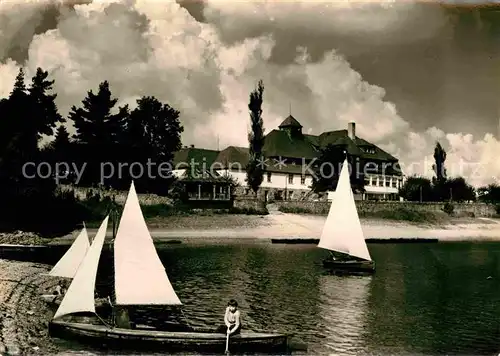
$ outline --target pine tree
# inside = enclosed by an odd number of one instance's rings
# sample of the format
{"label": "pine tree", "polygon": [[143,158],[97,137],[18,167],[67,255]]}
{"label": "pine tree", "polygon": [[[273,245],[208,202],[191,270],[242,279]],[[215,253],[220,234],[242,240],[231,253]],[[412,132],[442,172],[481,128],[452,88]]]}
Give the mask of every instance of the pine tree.
{"label": "pine tree", "polygon": [[118,108],[118,113],[114,114],[112,112],[118,100],[112,97],[108,82],[104,81],[99,86],[97,94],[94,94],[92,90],[88,91],[87,95],[82,102],[82,107],[73,106],[69,115],[69,118],[73,123],[77,133],[73,136],[78,147],[76,151],[79,155],[76,159],[81,164],[87,163],[86,173],[81,183],[85,185],[94,185],[101,182],[100,169],[100,164],[104,162],[111,162],[115,163],[122,160],[119,144],[122,139],[125,121],[129,113],[128,106]]}
{"label": "pine tree", "polygon": [[37,138],[40,139],[42,134],[51,136],[53,134],[53,130],[57,124],[65,122],[65,120],[59,113],[55,100],[58,94],[48,94],[52,89],[54,81],[47,80],[48,76],[48,72],[44,71],[40,68],[37,68],[36,74],[32,78],[32,84],[28,90],[32,103],[37,125]]}

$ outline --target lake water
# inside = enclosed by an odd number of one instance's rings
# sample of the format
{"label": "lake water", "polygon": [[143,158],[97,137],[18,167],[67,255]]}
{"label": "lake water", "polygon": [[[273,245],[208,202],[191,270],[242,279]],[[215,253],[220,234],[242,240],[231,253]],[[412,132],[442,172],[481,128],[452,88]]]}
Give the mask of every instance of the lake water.
{"label": "lake water", "polygon": [[295,333],[308,345],[308,354],[375,355],[398,354],[469,354],[497,354],[500,349],[500,243],[369,244],[369,249],[377,265],[376,274],[367,277],[327,275],[320,264],[326,252],[312,245],[277,245],[257,243],[210,245],[195,244],[163,245],[158,250],[172,283],[184,305],[184,314],[193,325],[212,325],[221,323],[227,300],[234,297],[239,302],[245,328],[256,330],[274,330]]}

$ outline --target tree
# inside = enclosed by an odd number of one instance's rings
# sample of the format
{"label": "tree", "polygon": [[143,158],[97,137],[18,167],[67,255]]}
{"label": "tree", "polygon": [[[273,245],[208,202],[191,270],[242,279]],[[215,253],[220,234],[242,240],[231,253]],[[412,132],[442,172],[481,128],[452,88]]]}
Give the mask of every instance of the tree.
{"label": "tree", "polygon": [[498,204],[500,203],[500,187],[498,184],[494,183],[489,185],[485,187],[482,187],[478,189],[479,200],[483,202],[489,203]]}
{"label": "tree", "polygon": [[446,185],[447,179],[445,164],[446,158],[446,153],[442,146],[437,141],[434,151],[434,157],[435,163],[432,167],[435,175],[432,179],[432,181],[435,198],[437,201],[441,201],[446,200],[447,196],[449,200],[449,190]]}
{"label": "tree", "polygon": [[355,171],[355,157],[348,154],[346,145],[336,145],[330,144],[320,151],[315,170],[315,176],[318,178],[313,178],[312,190],[316,193],[335,190],[337,185],[341,170],[346,157],[350,168],[350,175],[351,187],[355,193],[364,192],[364,178],[360,173]]}
{"label": "tree", "polygon": [[[182,148],[181,139],[181,134],[184,129],[181,124],[179,118],[180,112],[176,110],[167,104],[164,104],[154,97],[143,97],[137,101],[137,106],[126,119],[125,124],[125,131],[123,144],[127,146],[124,150],[129,151],[128,158],[130,163],[134,162],[138,162],[146,166],[148,159],[158,168],[159,164],[172,162],[175,152]],[[137,186],[138,190],[142,190],[147,187],[155,192],[168,193],[169,187],[172,182],[169,172],[162,170],[161,178],[155,168],[154,175],[157,177],[148,177],[144,175],[143,179],[137,179]]]}
{"label": "tree", "polygon": [[76,132],[74,136],[75,140],[79,143],[87,144],[95,146],[105,146],[111,143],[117,143],[123,128],[124,122],[128,114],[128,106],[120,107],[117,114],[111,113],[118,100],[112,97],[108,82],[105,81],[99,84],[98,94],[94,94],[92,90],[88,91],[87,96],[82,101],[83,107],[72,106],[69,117],[73,122]]}
{"label": "tree", "polygon": [[88,91],[87,95],[82,102],[82,107],[72,106],[69,117],[72,121],[76,130],[74,137],[75,141],[79,147],[75,152],[79,152],[78,160],[80,164],[87,164],[84,176],[82,180],[83,185],[93,185],[99,183],[101,179],[100,174],[100,163],[107,162],[115,162],[120,160],[120,151],[117,146],[123,134],[125,120],[129,113],[128,106],[119,107],[117,113],[113,114],[112,111],[116,104],[118,99],[112,97],[108,82],[104,81],[99,86],[97,94],[94,94],[92,90]]}
{"label": "tree", "polygon": [[433,187],[431,182],[428,178],[422,177],[414,176],[408,178],[400,189],[399,191],[399,195],[408,201],[427,202],[433,200]]}
{"label": "tree", "polygon": [[54,141],[51,142],[51,147],[56,151],[63,153],[64,150],[68,148],[71,143],[71,139],[69,133],[64,125],[60,125],[56,131],[55,137]]}
{"label": "tree", "polygon": [[438,197],[440,197],[446,200],[455,201],[457,202],[472,201],[476,200],[475,190],[472,186],[467,183],[463,177],[455,177],[457,178],[448,179],[440,186],[441,190],[437,192]]}
{"label": "tree", "polygon": [[[46,146],[42,151],[44,156],[47,161],[51,163],[54,168],[56,163],[61,162],[69,163],[73,160],[74,150],[74,144],[72,141],[69,133],[64,125],[60,125],[56,131],[55,139]],[[70,181],[74,174],[71,170],[68,172],[68,177]],[[61,174],[63,172],[58,172]]]}
{"label": "tree", "polygon": [[47,92],[52,90],[52,88],[54,81],[47,80],[48,76],[48,72],[41,69],[41,68],[37,68],[36,74],[32,78],[32,83],[28,91],[34,109],[32,109],[36,116],[37,134],[37,138],[40,139],[42,134],[51,136],[53,134],[53,130],[58,123],[62,123],[66,121],[59,113],[55,101],[57,94],[48,94]]}
{"label": "tree", "polygon": [[249,142],[249,162],[246,169],[247,173],[246,182],[256,195],[263,180],[264,168],[261,163],[263,160],[262,150],[264,145],[264,132],[262,114],[262,108],[264,87],[262,80],[260,80],[256,89],[251,92],[248,107],[250,113],[251,131],[248,136]]}
{"label": "tree", "polygon": [[439,142],[437,142],[434,151],[434,156],[435,164],[433,165],[433,169],[435,173],[435,180],[438,182],[444,182],[446,179],[446,170],[445,166],[446,156],[446,152],[443,148]]}

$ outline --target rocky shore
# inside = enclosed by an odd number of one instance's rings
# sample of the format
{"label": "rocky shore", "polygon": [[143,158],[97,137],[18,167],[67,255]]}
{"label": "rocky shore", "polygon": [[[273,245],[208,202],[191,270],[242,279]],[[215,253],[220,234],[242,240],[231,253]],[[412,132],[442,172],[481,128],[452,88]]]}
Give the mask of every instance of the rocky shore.
{"label": "rocky shore", "polygon": [[29,232],[16,231],[12,233],[0,233],[0,244],[11,244],[34,245],[45,245],[51,242],[51,239],[43,238],[33,233]]}
{"label": "rocky shore", "polygon": [[48,323],[54,312],[39,296],[55,286],[58,280],[42,275],[48,271],[49,266],[34,263],[0,260],[0,354],[15,355],[47,355],[58,352],[56,345],[52,344],[48,336]]}

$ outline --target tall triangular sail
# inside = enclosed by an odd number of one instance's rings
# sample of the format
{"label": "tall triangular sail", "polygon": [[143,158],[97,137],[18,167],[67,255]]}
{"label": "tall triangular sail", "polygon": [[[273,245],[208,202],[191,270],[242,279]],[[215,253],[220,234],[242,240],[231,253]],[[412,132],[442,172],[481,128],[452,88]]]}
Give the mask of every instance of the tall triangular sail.
{"label": "tall triangular sail", "polygon": [[356,257],[371,261],[371,257],[367,247],[359,218],[350,182],[348,163],[346,159],[343,164],[338,182],[327,218],[319,242],[318,247],[347,254]]}
{"label": "tall triangular sail", "polygon": [[80,312],[91,312],[95,313],[95,304],[94,300],[95,286],[96,279],[99,261],[107,230],[109,216],[107,216],[102,223],[86,255],[80,265],[59,307],[54,316],[54,319],[69,314]]}
{"label": "tall triangular sail", "polygon": [[170,282],[163,265],[157,253],[152,239],[143,216],[133,182],[130,189],[123,211],[115,239],[114,247],[115,289],[116,305],[182,305]]}
{"label": "tall triangular sail", "polygon": [[52,269],[48,274],[48,275],[56,277],[60,277],[73,278],[80,264],[84,258],[90,248],[90,244],[85,224],[83,228],[68,250]]}

